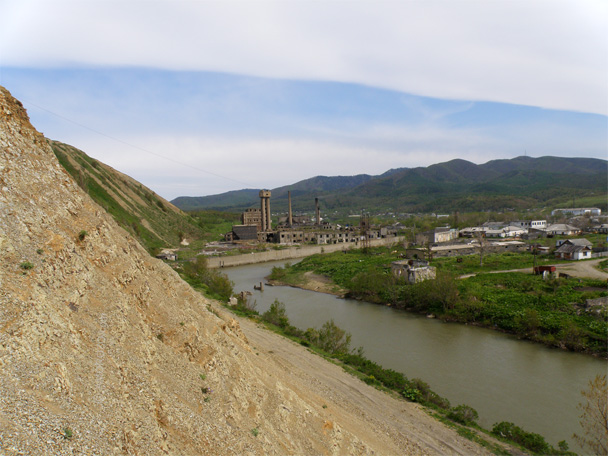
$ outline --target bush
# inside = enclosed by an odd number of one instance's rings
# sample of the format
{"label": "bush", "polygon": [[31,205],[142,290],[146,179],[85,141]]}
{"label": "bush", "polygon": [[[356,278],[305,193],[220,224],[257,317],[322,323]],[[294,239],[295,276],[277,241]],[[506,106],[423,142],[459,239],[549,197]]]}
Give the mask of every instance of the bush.
{"label": "bush", "polygon": [[346,332],[337,326],[332,319],[324,324],[319,331],[319,336],[318,347],[331,354],[345,354],[349,352],[351,338],[351,334]]}
{"label": "bush", "polygon": [[262,319],[281,328],[285,328],[289,326],[289,320],[286,314],[285,305],[281,302],[275,299],[268,310],[262,314]]}
{"label": "bush", "polygon": [[415,388],[408,387],[403,390],[401,394],[405,398],[410,401],[415,402],[420,402],[421,398],[422,398],[421,394],[419,390]]}
{"label": "bush", "polygon": [[453,421],[466,425],[475,424],[478,418],[478,412],[470,406],[464,405],[460,405],[451,409],[448,413],[447,417]]}
{"label": "bush", "polygon": [[208,269],[207,264],[207,259],[202,256],[197,256],[195,260],[186,263],[183,267],[183,272],[187,280],[191,285],[201,287],[207,291],[212,297],[216,297],[221,300],[226,301],[231,297],[234,292],[233,287],[234,285],[225,274],[213,269]]}
{"label": "bush", "polygon": [[521,428],[509,422],[501,422],[494,425],[492,433],[498,436],[511,440],[532,451],[539,454],[546,454],[550,452],[550,447],[542,436],[538,434],[526,432]]}

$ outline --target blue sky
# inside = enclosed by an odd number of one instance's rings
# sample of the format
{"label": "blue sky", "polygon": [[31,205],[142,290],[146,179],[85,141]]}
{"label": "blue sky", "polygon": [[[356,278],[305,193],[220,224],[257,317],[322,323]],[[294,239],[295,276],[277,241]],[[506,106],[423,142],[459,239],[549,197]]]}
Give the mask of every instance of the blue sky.
{"label": "blue sky", "polygon": [[24,103],[35,127],[48,137],[74,145],[94,157],[135,178],[170,200],[181,195],[200,196],[243,188],[273,188],[318,175],[380,174],[391,168],[425,166],[459,157],[478,163],[527,154],[607,158],[608,69],[608,6],[602,1],[436,1],[260,1],[68,0],[0,0],[0,83]]}

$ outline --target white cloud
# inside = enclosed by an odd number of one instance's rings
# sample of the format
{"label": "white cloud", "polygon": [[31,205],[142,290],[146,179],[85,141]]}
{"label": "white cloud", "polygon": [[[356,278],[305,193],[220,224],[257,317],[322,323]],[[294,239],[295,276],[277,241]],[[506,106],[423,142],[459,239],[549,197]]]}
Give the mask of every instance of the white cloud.
{"label": "white cloud", "polygon": [[218,71],[280,78],[329,80],[359,83],[441,98],[495,101],[569,110],[607,114],[608,36],[608,6],[602,0],[576,0],[517,2],[440,0],[391,2],[226,1],[222,2],[71,0],[5,0],[0,10],[0,53],[2,65],[23,66],[107,65]]}

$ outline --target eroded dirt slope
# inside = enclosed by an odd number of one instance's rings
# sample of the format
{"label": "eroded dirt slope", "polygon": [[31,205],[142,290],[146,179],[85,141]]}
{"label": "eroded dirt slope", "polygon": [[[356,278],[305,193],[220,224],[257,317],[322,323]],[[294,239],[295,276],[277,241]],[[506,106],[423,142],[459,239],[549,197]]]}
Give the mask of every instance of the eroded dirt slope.
{"label": "eroded dirt slope", "polygon": [[357,381],[322,359],[309,366],[311,356],[301,347],[294,347],[283,357],[271,354],[267,344],[275,345],[280,353],[283,345],[256,327],[246,327],[253,344],[246,339],[238,323],[192,290],[168,266],[150,256],[74,183],[57,161],[44,138],[31,127],[25,109],[0,86],[0,455],[59,455],[76,454],[97,455],[308,454],[484,454],[482,450],[426,416],[412,404],[394,400],[366,387],[364,397],[352,383]]}

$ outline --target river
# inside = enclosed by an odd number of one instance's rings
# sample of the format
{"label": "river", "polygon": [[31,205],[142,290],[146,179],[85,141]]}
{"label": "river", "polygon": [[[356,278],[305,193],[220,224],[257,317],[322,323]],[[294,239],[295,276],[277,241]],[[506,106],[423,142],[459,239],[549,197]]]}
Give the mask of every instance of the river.
{"label": "river", "polygon": [[352,334],[352,347],[363,347],[365,356],[383,366],[403,373],[409,378],[422,378],[435,392],[449,399],[452,405],[467,404],[479,412],[481,426],[490,429],[495,422],[506,421],[513,422],[527,431],[542,434],[555,448],[560,440],[567,440],[572,451],[581,451],[572,438],[573,433],[580,433],[578,404],[583,400],[580,392],[596,374],[605,374],[608,366],[606,360],[546,347],[483,328],[447,323],[387,307],[290,287],[265,287],[263,292],[252,289],[254,284],[259,284],[275,265],[283,265],[283,261],[222,269],[235,284],[235,291],[250,291],[260,313],[264,312],[276,298],[284,303],[291,324],[299,328],[319,327],[329,319]]}

